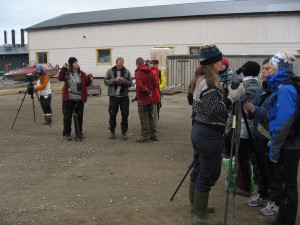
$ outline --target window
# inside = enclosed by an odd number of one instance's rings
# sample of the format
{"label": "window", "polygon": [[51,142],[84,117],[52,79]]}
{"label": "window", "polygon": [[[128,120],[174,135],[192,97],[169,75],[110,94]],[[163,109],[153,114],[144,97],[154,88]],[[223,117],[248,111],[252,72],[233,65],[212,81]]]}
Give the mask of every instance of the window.
{"label": "window", "polygon": [[97,49],[97,63],[111,64],[111,49]]}
{"label": "window", "polygon": [[192,46],[194,47],[189,47],[189,54],[199,54],[200,47],[198,46]]}
{"label": "window", "polygon": [[47,52],[37,52],[36,54],[36,58],[37,64],[47,64],[48,62]]}

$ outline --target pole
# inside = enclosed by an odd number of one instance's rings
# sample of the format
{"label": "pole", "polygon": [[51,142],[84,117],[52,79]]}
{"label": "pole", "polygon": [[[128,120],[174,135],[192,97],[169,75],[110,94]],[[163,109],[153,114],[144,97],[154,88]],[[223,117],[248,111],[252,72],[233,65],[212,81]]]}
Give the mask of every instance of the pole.
{"label": "pole", "polygon": [[184,181],[186,177],[189,173],[191,169],[194,165],[194,160],[189,167],[186,173],[180,183],[176,189],[174,193],[170,199],[171,202],[178,191]]}

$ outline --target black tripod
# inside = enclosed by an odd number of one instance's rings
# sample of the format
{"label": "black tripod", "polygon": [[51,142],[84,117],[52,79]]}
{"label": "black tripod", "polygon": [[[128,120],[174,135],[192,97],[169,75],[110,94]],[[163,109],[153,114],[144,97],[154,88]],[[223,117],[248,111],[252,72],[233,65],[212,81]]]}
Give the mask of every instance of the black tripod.
{"label": "black tripod", "polygon": [[26,90],[23,98],[19,108],[16,116],[12,126],[11,128],[12,130],[16,121],[21,108],[23,103],[26,96],[26,94],[30,95],[32,100],[33,108],[34,118],[34,122],[36,122],[35,109],[34,98],[33,94],[34,96],[34,84],[31,82],[30,82],[27,87],[27,90]]}

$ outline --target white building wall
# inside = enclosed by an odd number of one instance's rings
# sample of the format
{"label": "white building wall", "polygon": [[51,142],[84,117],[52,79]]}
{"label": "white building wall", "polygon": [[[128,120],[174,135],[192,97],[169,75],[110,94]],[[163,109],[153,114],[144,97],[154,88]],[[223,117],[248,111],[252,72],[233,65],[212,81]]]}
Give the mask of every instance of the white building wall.
{"label": "white building wall", "polygon": [[[224,54],[274,54],[280,50],[285,50],[292,54],[297,54],[296,50],[300,49],[300,15],[278,15],[276,16],[236,17],[230,18],[226,17],[185,19],[164,21],[138,22],[82,27],[60,29],[40,31],[32,31],[28,32],[30,60],[35,60],[35,52],[47,51],[49,60],[53,65],[57,64],[62,65],[71,56],[77,57],[81,66],[84,71],[93,73],[94,75],[103,77],[108,69],[114,65],[115,60],[118,56],[122,56],[125,60],[125,66],[133,72],[135,68],[135,60],[137,57],[150,58],[150,49],[154,47],[174,47],[174,54],[188,54],[188,46],[198,46],[204,43],[216,43]],[[112,48],[112,65],[96,64],[96,49]]]}

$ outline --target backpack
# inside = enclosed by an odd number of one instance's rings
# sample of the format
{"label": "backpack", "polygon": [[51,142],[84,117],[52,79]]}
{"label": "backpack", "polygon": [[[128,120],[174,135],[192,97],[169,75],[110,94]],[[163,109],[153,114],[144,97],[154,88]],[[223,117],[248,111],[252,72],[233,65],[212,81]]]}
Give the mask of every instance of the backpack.
{"label": "backpack", "polygon": [[298,110],[297,117],[294,122],[293,125],[294,130],[295,132],[295,136],[300,136],[300,80],[295,78],[291,78],[293,79],[287,81],[282,84],[283,85],[290,84],[294,86],[298,94]]}

